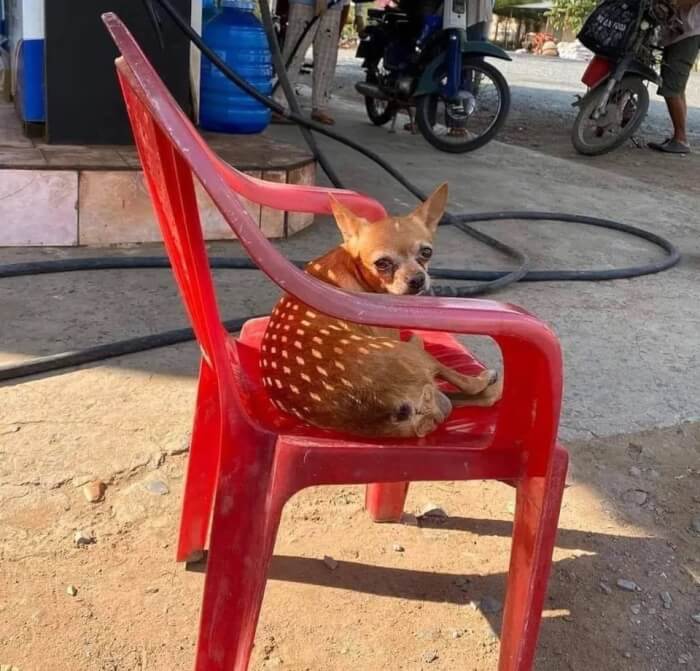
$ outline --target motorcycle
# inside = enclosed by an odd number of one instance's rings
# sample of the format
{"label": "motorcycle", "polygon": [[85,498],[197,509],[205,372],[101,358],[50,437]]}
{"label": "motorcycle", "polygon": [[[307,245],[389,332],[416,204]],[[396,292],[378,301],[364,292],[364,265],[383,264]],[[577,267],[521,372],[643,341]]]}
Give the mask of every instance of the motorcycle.
{"label": "motorcycle", "polygon": [[591,156],[604,154],[620,146],[635,134],[648,112],[649,98],[647,83],[660,84],[659,70],[662,32],[678,22],[675,9],[670,0],[605,0],[591,13],[578,36],[581,43],[593,52],[594,56],[586,68],[581,80],[588,88],[588,92],[573,105],[580,108],[572,130],[572,143],[579,153]]}
{"label": "motorcycle", "polygon": [[369,119],[378,127],[395,121],[399,109],[415,110],[415,123],[426,140],[439,150],[454,153],[473,151],[490,141],[505,122],[510,107],[510,91],[504,76],[484,58],[489,57],[511,60],[505,51],[487,41],[471,41],[467,39],[467,0],[398,0],[397,6],[368,10],[368,27],[361,36],[356,55],[363,60],[363,67],[366,72],[365,82],[357,82],[355,88],[364,98]]}

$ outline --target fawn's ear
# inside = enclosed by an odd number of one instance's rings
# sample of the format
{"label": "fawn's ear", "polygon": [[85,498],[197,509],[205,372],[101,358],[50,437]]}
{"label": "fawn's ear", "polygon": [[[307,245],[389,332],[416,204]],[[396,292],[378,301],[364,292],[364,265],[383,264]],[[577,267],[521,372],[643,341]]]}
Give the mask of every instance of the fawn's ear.
{"label": "fawn's ear", "polygon": [[435,233],[438,225],[444,214],[447,202],[448,194],[448,183],[443,183],[413,212],[411,216],[422,221],[431,233]]}
{"label": "fawn's ear", "polygon": [[348,242],[357,236],[361,228],[368,223],[366,220],[356,215],[348,208],[337,200],[333,195],[329,195],[330,205],[337,225],[342,235],[344,242]]}

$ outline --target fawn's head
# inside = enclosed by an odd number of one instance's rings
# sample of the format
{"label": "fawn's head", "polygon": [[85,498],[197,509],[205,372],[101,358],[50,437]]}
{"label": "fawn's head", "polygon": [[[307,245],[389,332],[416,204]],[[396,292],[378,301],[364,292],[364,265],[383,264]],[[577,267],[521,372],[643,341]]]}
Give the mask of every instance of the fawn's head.
{"label": "fawn's head", "polygon": [[397,295],[425,293],[430,287],[428,265],[433,253],[433,240],[438,224],[444,213],[448,191],[447,184],[441,184],[428,199],[408,215],[397,217],[391,216],[376,222],[370,222],[356,215],[332,197],[331,202],[334,217],[343,237],[343,246],[357,264],[362,275],[375,292],[383,292]]}

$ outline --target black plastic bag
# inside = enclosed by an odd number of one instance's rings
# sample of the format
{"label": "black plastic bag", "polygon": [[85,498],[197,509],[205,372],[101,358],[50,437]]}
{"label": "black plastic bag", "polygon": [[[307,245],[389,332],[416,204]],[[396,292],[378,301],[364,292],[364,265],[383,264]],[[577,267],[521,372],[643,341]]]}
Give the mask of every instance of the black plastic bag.
{"label": "black plastic bag", "polygon": [[640,3],[636,0],[604,0],[588,17],[577,37],[582,44],[596,54],[614,58],[621,56],[627,48],[637,28]]}

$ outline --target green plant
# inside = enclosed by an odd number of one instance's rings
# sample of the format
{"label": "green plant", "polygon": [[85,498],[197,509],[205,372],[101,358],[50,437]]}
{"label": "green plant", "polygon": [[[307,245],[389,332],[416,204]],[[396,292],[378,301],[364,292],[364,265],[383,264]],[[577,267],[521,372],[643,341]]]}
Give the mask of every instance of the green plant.
{"label": "green plant", "polygon": [[597,5],[597,0],[554,0],[553,7],[547,14],[552,25],[556,28],[578,32],[582,26],[585,20]]}

